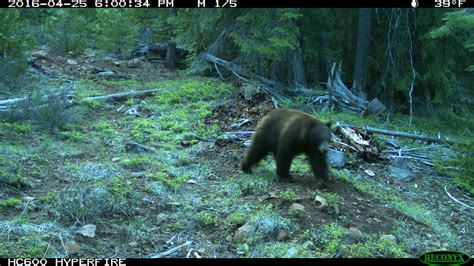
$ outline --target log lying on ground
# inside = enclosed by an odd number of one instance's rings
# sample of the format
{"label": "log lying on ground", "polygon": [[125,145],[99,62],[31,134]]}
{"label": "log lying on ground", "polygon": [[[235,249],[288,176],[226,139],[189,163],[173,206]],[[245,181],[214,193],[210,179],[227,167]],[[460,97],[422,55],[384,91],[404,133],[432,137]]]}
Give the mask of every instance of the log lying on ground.
{"label": "log lying on ground", "polygon": [[464,143],[452,140],[446,139],[437,138],[433,137],[417,135],[415,134],[397,131],[388,130],[375,128],[367,126],[359,126],[343,124],[338,125],[341,127],[358,128],[363,129],[368,132],[370,133],[374,133],[394,136],[399,137],[412,139],[419,140],[436,143],[460,144],[464,144]]}
{"label": "log lying on ground", "polygon": [[18,103],[27,99],[27,97],[20,97],[22,98],[17,98],[4,100],[0,100],[0,108],[4,108],[8,106],[14,105]]}
{"label": "log lying on ground", "polygon": [[98,100],[119,99],[128,98],[132,97],[141,96],[145,96],[150,95],[161,90],[162,89],[148,89],[150,90],[134,91],[126,92],[104,95],[88,97],[83,98],[83,100],[89,101]]}
{"label": "log lying on ground", "polygon": [[217,65],[223,66],[233,73],[233,74],[242,79],[251,79],[256,82],[260,83],[262,89],[268,93],[279,99],[285,99],[286,97],[281,93],[277,91],[276,86],[280,85],[273,81],[266,78],[253,73],[242,67],[236,64],[219,58],[215,56],[208,53],[203,53],[203,59]]}
{"label": "log lying on ground", "polygon": [[[116,93],[112,94],[86,97],[81,100],[89,101],[102,100],[117,99],[121,99],[140,96],[147,96],[157,92],[162,89],[148,89],[150,90],[135,91]],[[20,98],[10,99],[0,101],[0,111],[7,111],[11,109],[9,108],[15,107],[16,104],[23,102],[29,99],[28,97],[24,97]],[[73,105],[75,103],[69,99],[72,97],[68,94],[64,101],[66,103],[69,105]],[[38,106],[33,106],[28,108],[40,108],[44,105],[40,105]],[[43,96],[47,99],[50,96],[48,95]]]}

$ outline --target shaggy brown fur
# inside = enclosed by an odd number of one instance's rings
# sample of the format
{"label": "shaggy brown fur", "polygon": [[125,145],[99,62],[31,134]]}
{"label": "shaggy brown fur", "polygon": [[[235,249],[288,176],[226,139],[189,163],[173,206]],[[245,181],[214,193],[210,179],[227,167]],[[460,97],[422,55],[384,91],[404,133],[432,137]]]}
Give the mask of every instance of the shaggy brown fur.
{"label": "shaggy brown fur", "polygon": [[331,137],[330,123],[324,123],[309,114],[299,111],[280,108],[267,113],[258,124],[250,146],[245,157],[241,163],[241,170],[246,173],[250,173],[252,167],[265,158],[268,153],[272,152],[276,161],[277,169],[277,175],[283,179],[291,179],[290,169],[293,158],[299,154],[304,154],[308,157],[313,173],[314,177],[320,177],[326,185],[329,180],[328,166],[326,160],[326,155]]}

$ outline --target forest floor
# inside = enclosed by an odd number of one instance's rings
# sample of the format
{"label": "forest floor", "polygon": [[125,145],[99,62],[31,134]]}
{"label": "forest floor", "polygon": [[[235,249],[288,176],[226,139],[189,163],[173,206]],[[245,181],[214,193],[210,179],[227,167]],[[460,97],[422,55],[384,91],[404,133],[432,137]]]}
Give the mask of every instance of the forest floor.
{"label": "forest floor", "polygon": [[[422,167],[410,181],[400,182],[389,175],[390,159],[368,162],[351,154],[345,169],[331,170],[334,181],[330,189],[324,188],[312,176],[304,157],[299,157],[293,162],[294,183],[282,182],[276,178],[274,161],[270,156],[256,167],[254,173],[246,175],[239,171],[239,162],[245,152],[245,139],[223,139],[223,131],[252,131],[260,118],[274,105],[264,94],[257,93],[247,100],[239,86],[200,76],[189,76],[180,71],[172,72],[143,61],[138,68],[128,68],[126,61],[76,58],[71,62],[64,58],[52,56],[37,63],[49,74],[73,79],[78,97],[148,89],[161,89],[152,96],[121,101],[83,102],[67,114],[77,119],[60,130],[47,130],[42,124],[25,121],[0,123],[0,257],[150,257],[190,241],[187,245],[168,256],[170,257],[416,257],[424,252],[442,249],[458,250],[474,256],[474,211],[452,200],[445,191],[446,185],[451,195],[473,207],[474,199],[431,166]],[[383,127],[383,121],[336,113],[320,113],[321,118],[341,122],[371,123]],[[102,69],[114,71],[134,79],[110,80],[98,78],[95,73]],[[428,144],[409,140],[399,140],[402,145],[420,147]],[[321,209],[315,200],[316,196],[323,197],[328,205]],[[244,117],[250,121],[235,129],[235,122]]]}

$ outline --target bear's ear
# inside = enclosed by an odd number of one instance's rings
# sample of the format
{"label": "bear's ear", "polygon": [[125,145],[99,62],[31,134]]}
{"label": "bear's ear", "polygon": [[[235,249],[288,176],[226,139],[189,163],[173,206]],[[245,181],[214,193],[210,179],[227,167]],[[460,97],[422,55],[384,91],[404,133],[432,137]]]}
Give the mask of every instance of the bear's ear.
{"label": "bear's ear", "polygon": [[329,129],[330,127],[331,129],[332,122],[333,121],[329,121],[325,123]]}

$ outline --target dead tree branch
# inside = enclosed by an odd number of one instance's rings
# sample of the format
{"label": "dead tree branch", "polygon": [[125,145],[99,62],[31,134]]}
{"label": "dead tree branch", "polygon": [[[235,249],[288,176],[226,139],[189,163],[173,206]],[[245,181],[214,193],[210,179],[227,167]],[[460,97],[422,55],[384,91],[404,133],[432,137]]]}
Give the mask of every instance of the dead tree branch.
{"label": "dead tree branch", "polygon": [[203,59],[212,63],[215,65],[219,65],[225,67],[237,77],[246,81],[250,80],[256,83],[257,86],[266,92],[279,99],[285,99],[286,97],[279,92],[275,88],[278,84],[275,82],[259,75],[255,74],[240,66],[236,64],[219,58],[215,56],[208,53],[203,53]]}
{"label": "dead tree branch", "polygon": [[150,95],[157,92],[161,90],[162,89],[148,89],[150,90],[134,91],[117,93],[105,95],[96,96],[88,97],[83,98],[83,100],[90,101],[99,100],[118,99],[134,97],[139,96],[145,96]]}
{"label": "dead tree branch", "polygon": [[343,124],[338,125],[342,127],[356,128],[360,128],[370,133],[374,133],[393,136],[398,137],[413,139],[419,140],[436,143],[460,144],[464,144],[464,143],[452,140],[447,139],[443,139],[432,137],[418,135],[404,132],[388,130],[375,128],[367,126],[358,126]]}
{"label": "dead tree branch", "polygon": [[156,254],[157,255],[152,255],[149,257],[154,258],[161,258],[169,255],[174,253],[183,248],[192,244],[192,241],[187,241],[185,243],[170,249],[164,252]]}

